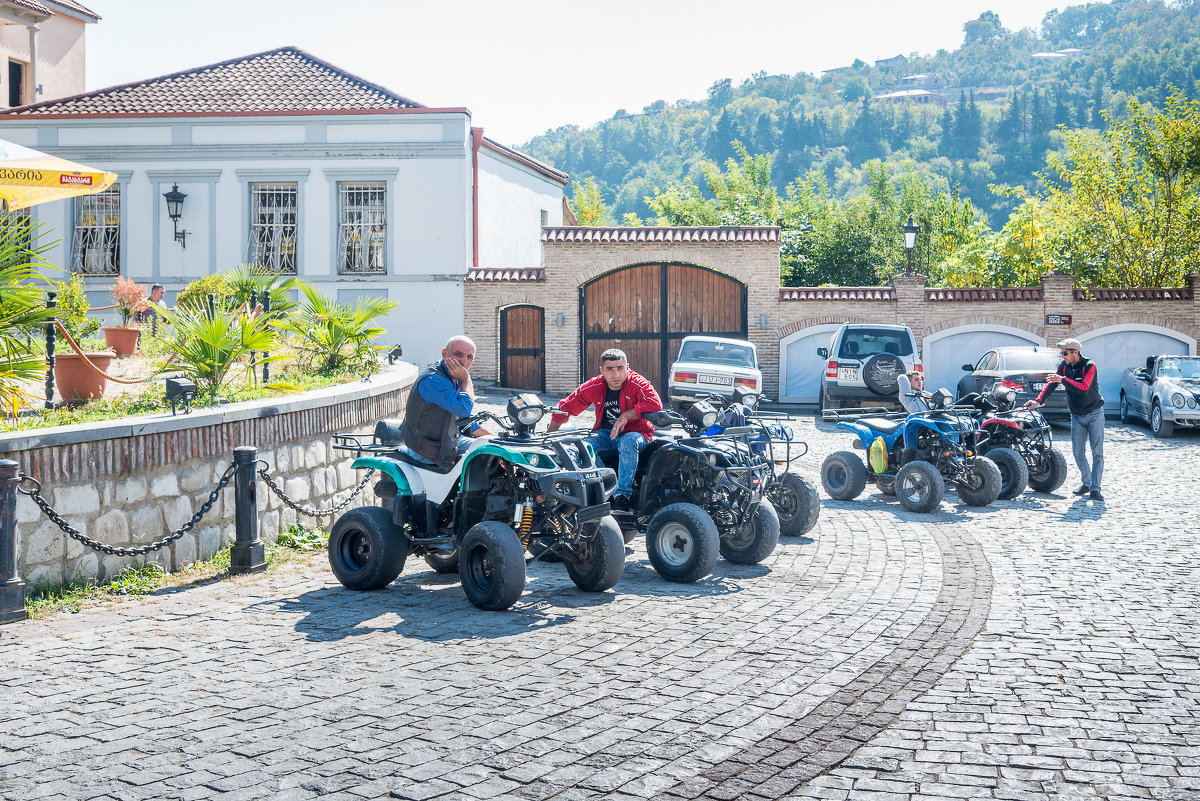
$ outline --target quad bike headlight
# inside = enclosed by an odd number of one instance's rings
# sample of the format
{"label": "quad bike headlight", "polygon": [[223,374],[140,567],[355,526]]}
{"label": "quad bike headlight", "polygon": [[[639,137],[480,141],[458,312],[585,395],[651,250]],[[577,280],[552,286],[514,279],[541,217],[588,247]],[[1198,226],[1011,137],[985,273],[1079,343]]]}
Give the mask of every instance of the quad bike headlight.
{"label": "quad bike headlight", "polygon": [[740,403],[752,409],[756,408],[759,398],[758,394],[742,386],[736,386],[733,392],[733,398],[734,402]]}
{"label": "quad bike headlight", "polygon": [[691,406],[686,413],[687,420],[694,425],[707,429],[715,424],[718,416],[716,408],[706,401],[699,401]]}
{"label": "quad bike headlight", "polygon": [[998,381],[993,387],[992,391],[994,396],[998,401],[1011,404],[1015,401],[1016,393],[1012,387],[1006,386]]}
{"label": "quad bike headlight", "polygon": [[509,417],[526,426],[534,426],[544,415],[545,409],[536,396],[531,393],[524,393],[509,400],[507,407],[507,413]]}

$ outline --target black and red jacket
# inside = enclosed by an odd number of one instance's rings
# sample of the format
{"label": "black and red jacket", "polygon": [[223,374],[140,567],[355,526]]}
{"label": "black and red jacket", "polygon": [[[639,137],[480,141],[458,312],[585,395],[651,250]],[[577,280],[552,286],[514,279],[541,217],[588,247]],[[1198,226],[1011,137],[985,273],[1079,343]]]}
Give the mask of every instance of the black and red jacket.
{"label": "black and red jacket", "polygon": [[[1067,394],[1068,406],[1072,415],[1080,416],[1089,414],[1103,407],[1104,400],[1099,391],[1097,369],[1091,361],[1081,356],[1080,361],[1073,365],[1069,364],[1065,361],[1060,362],[1056,372],[1064,377],[1062,384]],[[1060,385],[1048,382],[1036,399],[1039,404]]]}

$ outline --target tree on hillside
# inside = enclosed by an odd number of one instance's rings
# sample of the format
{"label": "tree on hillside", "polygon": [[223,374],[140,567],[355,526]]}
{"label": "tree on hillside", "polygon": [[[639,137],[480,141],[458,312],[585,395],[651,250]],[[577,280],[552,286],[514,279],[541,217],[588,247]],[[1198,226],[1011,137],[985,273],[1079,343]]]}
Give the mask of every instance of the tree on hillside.
{"label": "tree on hillside", "polygon": [[581,183],[576,183],[573,196],[568,202],[571,209],[578,221],[579,225],[597,227],[606,225],[606,209],[601,190],[595,179],[590,177]]}
{"label": "tree on hillside", "polygon": [[991,11],[986,11],[975,20],[964,23],[963,27],[965,44],[989,44],[1002,36],[1005,32],[998,15]]}

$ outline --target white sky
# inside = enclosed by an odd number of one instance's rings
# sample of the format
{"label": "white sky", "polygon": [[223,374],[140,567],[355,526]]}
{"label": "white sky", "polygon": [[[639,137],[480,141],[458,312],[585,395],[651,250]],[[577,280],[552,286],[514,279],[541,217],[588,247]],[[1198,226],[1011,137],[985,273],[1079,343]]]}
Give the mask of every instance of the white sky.
{"label": "white sky", "polygon": [[988,10],[996,11],[1006,28],[1037,27],[1047,11],[1072,4],[1054,0],[819,0],[761,0],[745,3],[710,0],[679,2],[612,0],[600,3],[569,0],[343,0],[339,3],[307,0],[81,0],[103,19],[87,29],[87,90],[153,77],[286,45],[294,45],[345,70],[429,106],[467,107],[490,138],[514,146],[564,123],[589,126],[623,108],[635,113],[656,100],[703,99],[714,80],[729,77],[737,84],[760,69],[770,74],[813,73],[852,62],[956,48],[962,41],[962,24]]}

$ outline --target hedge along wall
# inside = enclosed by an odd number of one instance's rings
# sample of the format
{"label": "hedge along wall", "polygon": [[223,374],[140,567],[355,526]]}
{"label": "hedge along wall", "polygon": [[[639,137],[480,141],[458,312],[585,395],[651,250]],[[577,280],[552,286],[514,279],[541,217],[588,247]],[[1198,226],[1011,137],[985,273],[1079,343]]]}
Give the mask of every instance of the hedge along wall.
{"label": "hedge along wall", "polygon": [[[0,435],[0,458],[16,460],[23,472],[41,481],[43,496],[76,530],[112,547],[135,547],[160,540],[183,525],[203,504],[232,460],[235,446],[255,446],[277,484],[293,499],[309,507],[325,507],[340,499],[364,477],[350,467],[354,455],[331,449],[331,433],[372,430],[376,420],[402,415],[417,369],[403,362],[364,382],[341,385],[300,395],[195,410],[191,414],[163,415]],[[17,496],[17,562],[19,572],[28,583],[80,578],[109,579],[129,564],[153,560],[170,571],[211,556],[234,539],[234,486],[232,480],[205,517],[189,532],[169,546],[142,557],[122,557],[103,554],[67,536],[25,495]],[[261,537],[270,543],[300,517],[259,480],[257,494]],[[352,505],[369,505],[376,499],[368,485]],[[305,516],[302,521],[312,527],[318,520]]]}

